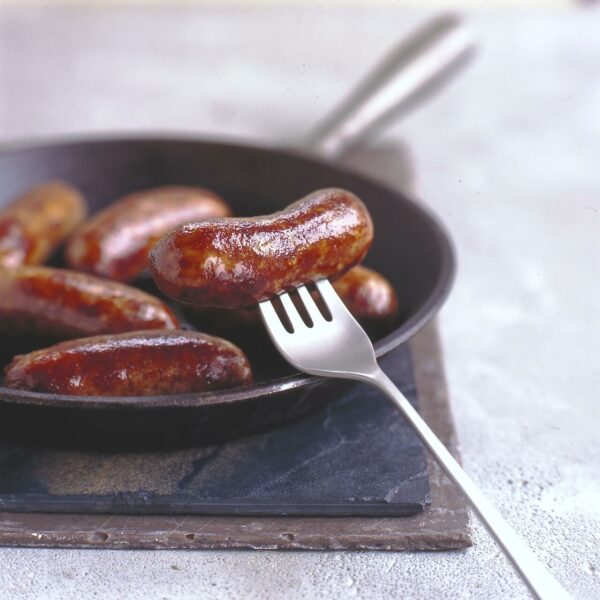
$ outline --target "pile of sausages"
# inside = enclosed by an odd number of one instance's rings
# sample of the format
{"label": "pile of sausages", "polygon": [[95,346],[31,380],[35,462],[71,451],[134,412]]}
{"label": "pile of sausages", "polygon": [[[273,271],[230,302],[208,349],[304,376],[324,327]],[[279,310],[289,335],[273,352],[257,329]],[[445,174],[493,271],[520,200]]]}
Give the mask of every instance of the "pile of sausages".
{"label": "pile of sausages", "polygon": [[[340,189],[322,189],[271,215],[253,218],[235,218],[225,200],[210,190],[197,187],[167,186],[129,194],[87,220],[87,207],[82,192],[64,182],[48,182],[29,190],[0,210],[0,332],[6,341],[12,336],[25,336],[50,346],[14,358],[5,370],[4,386],[42,392],[78,395],[133,396],[206,391],[247,384],[253,379],[249,360],[240,348],[222,338],[183,329],[174,311],[162,300],[131,285],[149,271],[161,292],[184,306],[186,315],[197,325],[208,321],[226,331],[260,326],[256,304],[282,291],[323,277],[336,278],[334,285],[350,310],[368,329],[389,325],[397,315],[397,300],[393,288],[380,274],[359,265],[367,252],[373,237],[372,221],[363,203],[351,193]],[[41,266],[61,248],[66,268]]]}

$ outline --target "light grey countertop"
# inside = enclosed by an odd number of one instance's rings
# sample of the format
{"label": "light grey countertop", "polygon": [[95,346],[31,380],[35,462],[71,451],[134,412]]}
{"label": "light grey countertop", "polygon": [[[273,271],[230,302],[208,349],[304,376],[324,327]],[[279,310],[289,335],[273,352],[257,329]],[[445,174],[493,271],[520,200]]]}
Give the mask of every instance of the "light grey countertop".
{"label": "light grey countertop", "polygon": [[[456,242],[460,266],[456,286],[440,318],[451,397],[466,469],[570,591],[579,599],[600,597],[600,315],[600,11],[583,9],[578,12],[490,12],[471,16],[483,49],[468,73],[431,103],[392,128],[378,141],[383,159],[362,167],[392,183],[399,176],[394,157],[401,143],[409,146],[416,164],[419,195],[444,219]],[[423,16],[392,9],[300,9],[243,11],[230,8],[222,10],[49,10],[0,12],[0,142],[24,137],[112,131],[177,131],[189,134],[245,137],[267,143],[292,143],[341,98],[377,58]],[[251,598],[525,598],[525,590],[480,526],[475,527],[475,547],[464,552],[438,553],[183,551],[91,551],[0,548],[0,598]]]}

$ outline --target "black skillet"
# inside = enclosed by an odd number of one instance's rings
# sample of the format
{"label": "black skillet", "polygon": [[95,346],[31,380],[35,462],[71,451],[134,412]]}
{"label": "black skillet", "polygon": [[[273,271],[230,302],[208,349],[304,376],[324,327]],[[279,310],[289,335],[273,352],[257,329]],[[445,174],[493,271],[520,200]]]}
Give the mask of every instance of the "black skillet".
{"label": "black skillet", "polygon": [[[365,201],[375,225],[375,239],[365,264],[381,272],[392,282],[400,297],[401,314],[397,325],[375,342],[376,354],[381,357],[406,341],[433,317],[449,293],[454,271],[454,256],[447,234],[433,215],[402,193],[321,159],[306,157],[294,152],[203,140],[145,138],[93,140],[10,148],[0,152],[0,206],[28,187],[49,179],[63,179],[81,188],[94,212],[103,208],[117,198],[134,190],[168,184],[201,185],[215,190],[229,201],[238,216],[271,213],[321,187],[341,187],[352,191]],[[249,352],[255,371],[255,384],[217,392],[145,397],[82,397],[29,392],[0,387],[0,435],[59,445],[114,447],[165,446],[207,443],[264,429],[298,417],[323,401],[324,394],[310,393],[315,386],[330,386],[332,398],[336,384],[293,371],[278,358],[266,337],[257,336]],[[349,141],[345,126],[363,121],[354,131],[361,131],[388,112],[389,105],[365,121],[365,89],[356,94],[362,101],[347,103],[311,142],[320,152],[335,155]],[[430,45],[419,49],[422,55],[439,46],[457,26],[446,22],[424,29],[390,56],[377,82],[377,72],[366,84],[380,93],[385,82],[405,76],[408,69],[400,59],[428,36]],[[418,91],[465,56],[454,47],[434,72],[422,73]],[[0,355],[4,362],[36,341],[0,339]],[[397,73],[389,70],[391,58],[402,68]]]}

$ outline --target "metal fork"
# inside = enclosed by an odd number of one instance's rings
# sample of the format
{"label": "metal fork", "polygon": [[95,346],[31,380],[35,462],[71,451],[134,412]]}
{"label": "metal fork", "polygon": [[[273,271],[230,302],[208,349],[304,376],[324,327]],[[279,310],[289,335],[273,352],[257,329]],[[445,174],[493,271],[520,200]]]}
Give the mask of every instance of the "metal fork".
{"label": "metal fork", "polygon": [[[396,405],[451,480],[457,485],[531,590],[539,598],[553,600],[571,598],[565,590],[505,521],[501,515],[478,488],[401,392],[381,369],[376,360],[373,346],[368,336],[348,310],[328,280],[322,279],[314,283],[330,314],[325,317],[305,285],[297,287],[298,297],[306,313],[303,317],[287,292],[278,294],[289,323],[282,321],[272,301],[268,300],[259,303],[260,312],[275,345],[287,361],[300,370],[314,375],[363,381],[376,386]],[[307,315],[310,322],[304,322]],[[293,331],[288,331],[290,324]]]}

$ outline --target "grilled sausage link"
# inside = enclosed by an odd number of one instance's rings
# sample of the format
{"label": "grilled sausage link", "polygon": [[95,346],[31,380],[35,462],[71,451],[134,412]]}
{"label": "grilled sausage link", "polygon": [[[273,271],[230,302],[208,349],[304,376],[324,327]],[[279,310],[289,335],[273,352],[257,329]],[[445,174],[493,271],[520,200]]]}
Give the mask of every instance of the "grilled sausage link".
{"label": "grilled sausage link", "polygon": [[43,263],[63,241],[85,218],[86,204],[80,192],[72,186],[61,182],[49,182],[32,188],[0,211],[0,266],[13,268],[23,265],[35,265]]}
{"label": "grilled sausage link", "polygon": [[46,267],[21,267],[17,269],[0,268],[0,333],[14,335],[30,335],[58,340],[107,333],[117,333],[142,329],[177,329],[179,324],[173,312],[159,299],[133,287],[77,272]]}
{"label": "grilled sausage link", "polygon": [[388,325],[396,318],[398,311],[398,302],[396,293],[393,287],[387,279],[377,272],[364,266],[356,266],[332,284],[349,310],[359,322],[368,328]]}
{"label": "grilled sausage link", "polygon": [[227,341],[196,332],[180,331],[169,332],[151,331],[137,331],[118,335],[98,336],[63,342],[42,350],[15,357],[5,370],[4,384],[8,387],[33,391],[73,395],[131,396],[173,394],[210,390],[242,385],[251,381],[251,371],[248,360],[241,350]]}
{"label": "grilled sausage link", "polygon": [[67,264],[72,268],[124,282],[134,279],[146,269],[148,252],[154,243],[173,228],[185,223],[210,217],[231,215],[231,210],[224,200],[214,193],[202,188],[178,186],[166,186],[136,192],[123,197],[84,223],[73,235],[67,244],[65,256]]}
{"label": "grilled sausage link", "polygon": [[325,189],[313,193],[281,211],[268,216],[253,218],[223,218],[188,224],[175,229],[158,242],[150,252],[150,267],[155,280],[161,290],[169,296],[180,301],[198,305],[228,308],[238,308],[254,304],[280,291],[315,279],[340,275],[362,260],[371,244],[373,233],[372,223],[366,207],[355,195],[340,189]]}
{"label": "grilled sausage link", "polygon": [[[393,287],[385,277],[372,269],[359,265],[354,267],[332,284],[349,310],[355,317],[369,332],[380,333],[388,326],[392,324],[398,313],[398,305],[397,296]],[[236,339],[239,334],[248,333],[254,335],[261,324],[260,314],[256,306],[232,310],[189,305],[184,307],[185,316],[201,329]]]}

